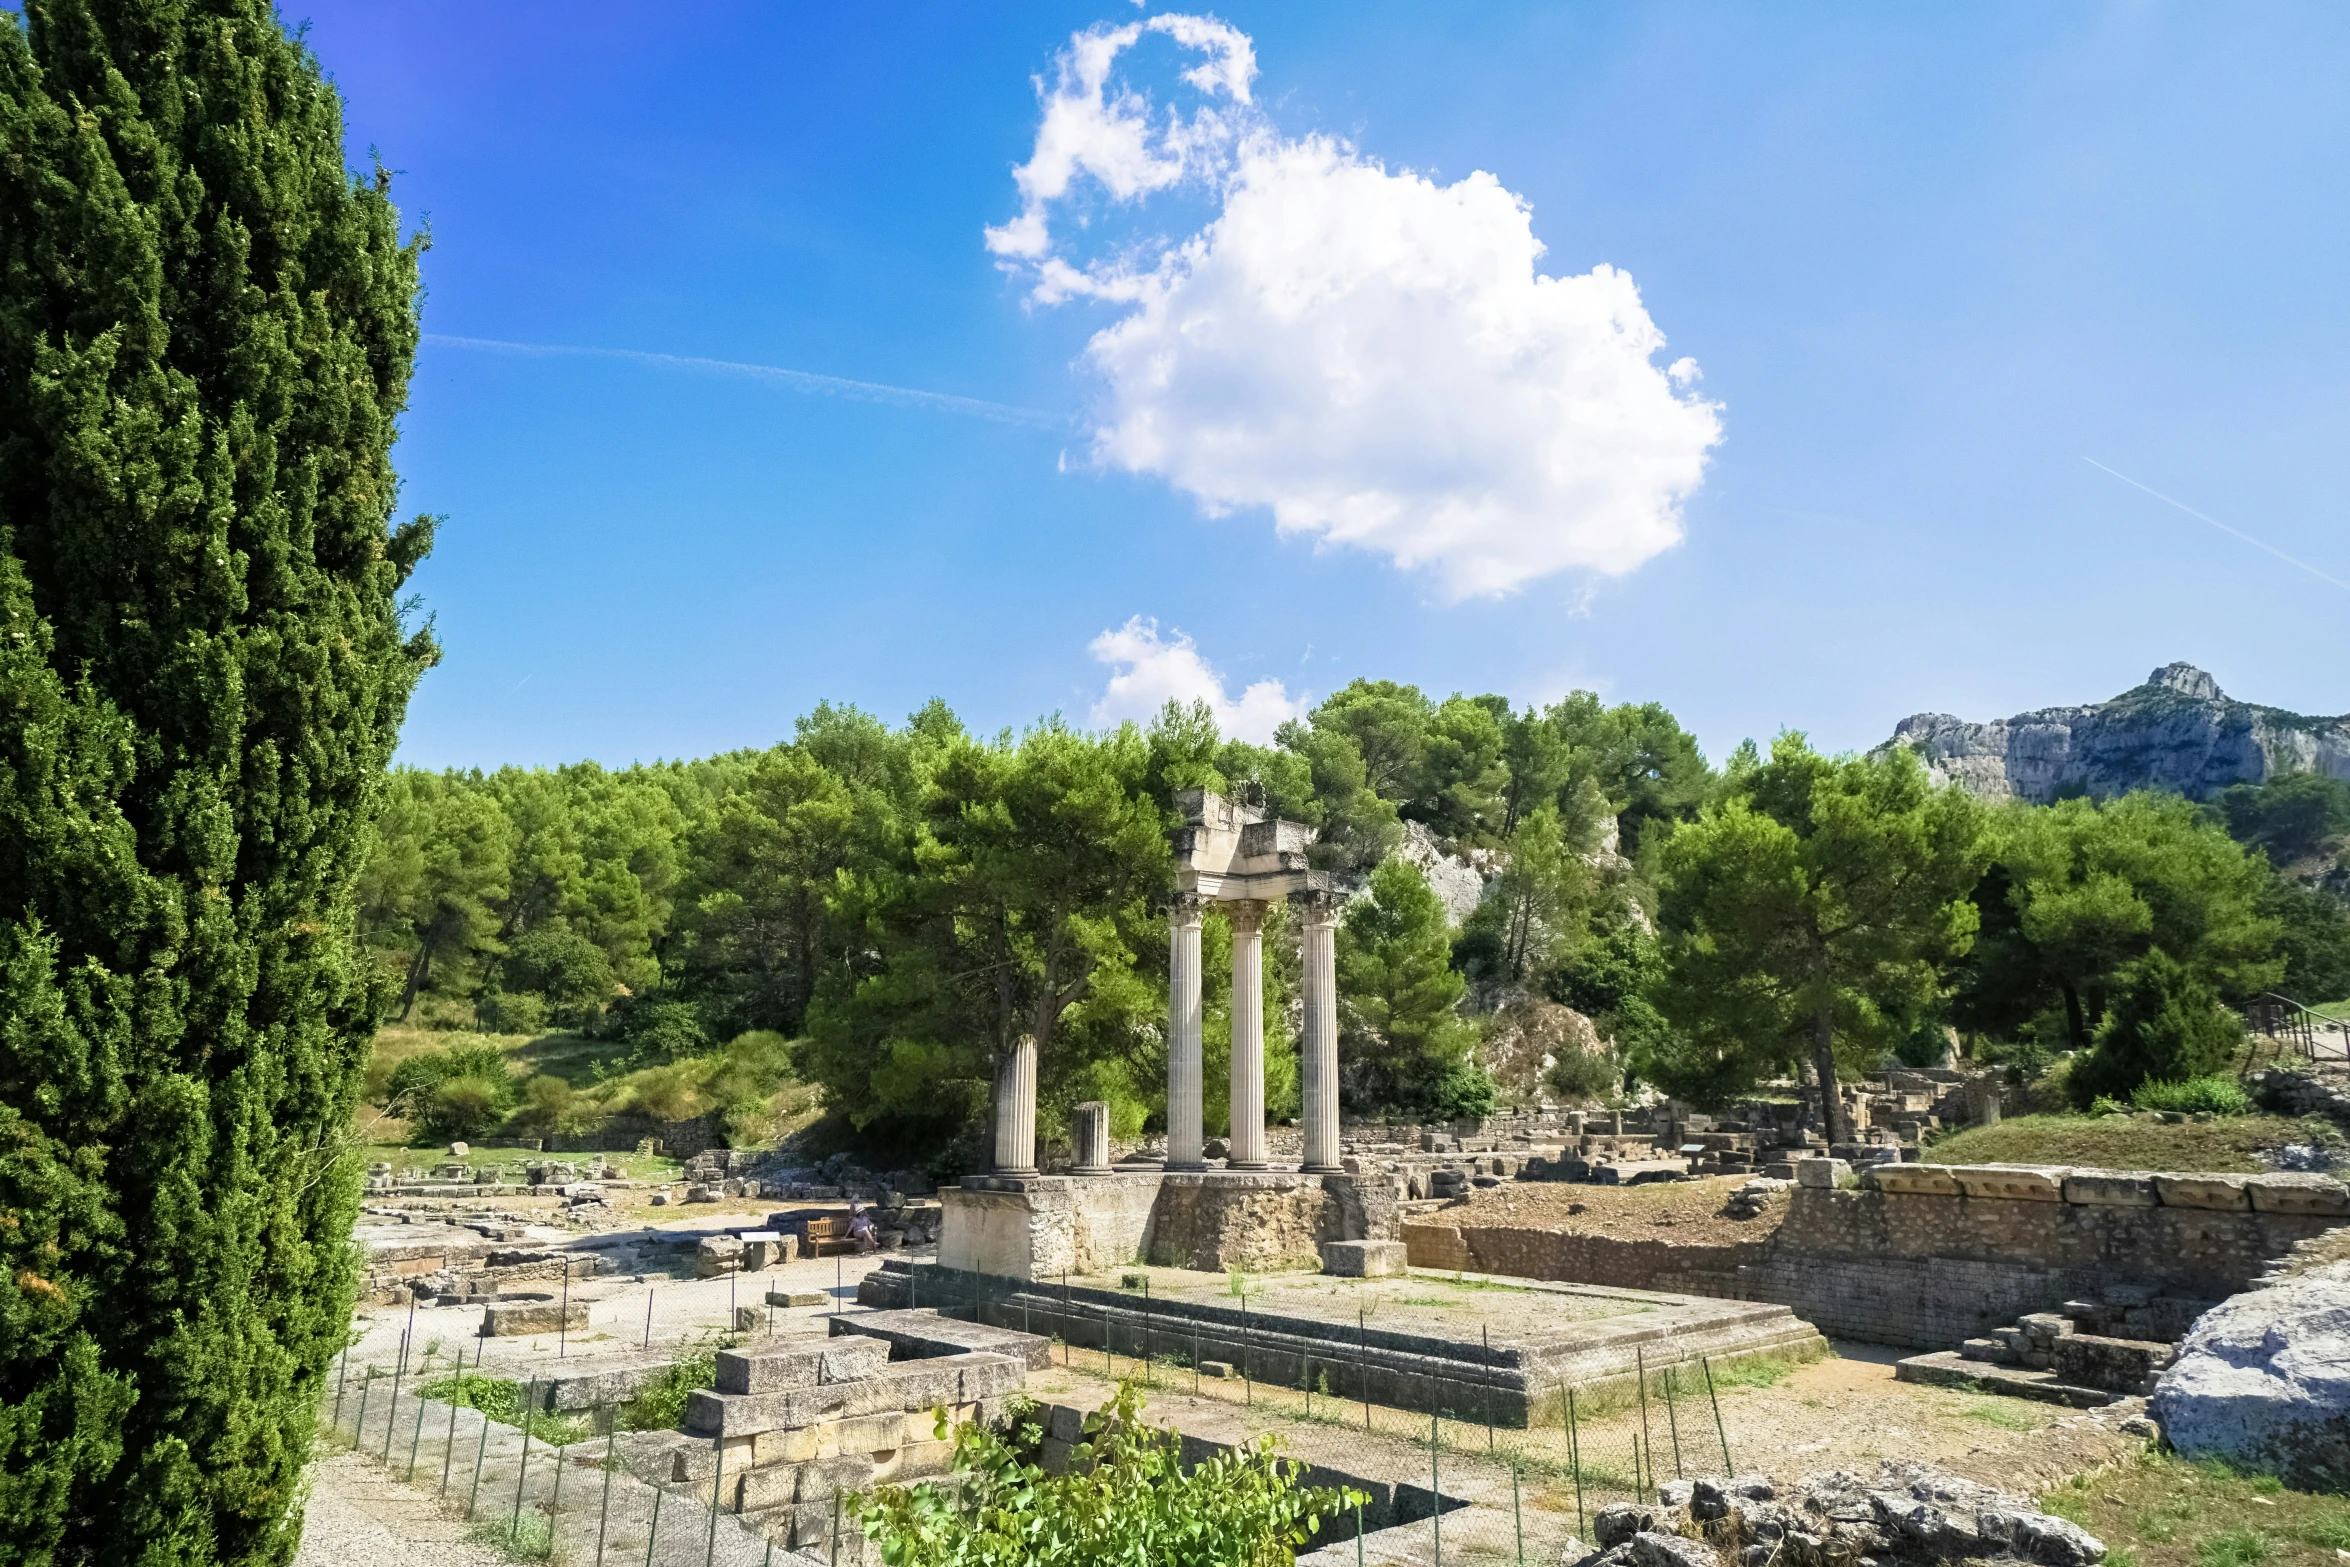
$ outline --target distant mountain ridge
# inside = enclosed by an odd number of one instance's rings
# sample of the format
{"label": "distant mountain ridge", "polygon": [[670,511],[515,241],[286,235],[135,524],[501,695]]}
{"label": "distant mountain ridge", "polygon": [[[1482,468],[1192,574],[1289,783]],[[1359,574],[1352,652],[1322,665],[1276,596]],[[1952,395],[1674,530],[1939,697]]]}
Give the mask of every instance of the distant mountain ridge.
{"label": "distant mountain ridge", "polygon": [[2043,804],[2074,793],[2107,796],[2149,786],[2201,800],[2234,783],[2261,781],[2286,772],[2317,772],[2350,782],[2350,717],[2312,717],[2228,698],[2211,675],[2187,663],[2172,663],[2154,671],[2147,682],[2104,703],[2048,708],[2002,720],[1971,722],[1946,714],[1922,713],[1904,719],[1881,751],[1904,745],[1916,752],[1934,776],[1987,800],[2017,798]]}

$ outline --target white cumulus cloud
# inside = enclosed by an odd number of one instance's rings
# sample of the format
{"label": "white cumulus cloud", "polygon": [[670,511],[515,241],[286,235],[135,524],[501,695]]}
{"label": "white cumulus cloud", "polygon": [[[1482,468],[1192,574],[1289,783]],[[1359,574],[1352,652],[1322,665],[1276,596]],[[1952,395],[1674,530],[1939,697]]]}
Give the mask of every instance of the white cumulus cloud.
{"label": "white cumulus cloud", "polygon": [[1146,723],[1171,700],[1187,705],[1198,699],[1208,703],[1222,732],[1258,744],[1270,744],[1280,723],[1304,715],[1306,702],[1291,698],[1280,680],[1263,680],[1248,685],[1236,699],[1228,695],[1223,677],[1201,656],[1193,639],[1179,631],[1163,636],[1155,621],[1138,615],[1116,630],[1105,630],[1088,645],[1093,657],[1113,669],[1103,694],[1092,710],[1091,721],[1101,727],[1129,720]]}
{"label": "white cumulus cloud", "polygon": [[[1680,541],[1682,503],[1701,484],[1708,452],[1721,438],[1720,408],[1695,394],[1696,362],[1656,363],[1666,343],[1629,275],[1608,265],[1564,278],[1542,274],[1528,204],[1483,171],[1449,184],[1387,167],[1336,138],[1280,135],[1249,104],[1253,52],[1246,37],[1206,19],[1169,16],[1076,35],[1049,90],[1035,155],[1019,172],[1022,214],[987,239],[1005,265],[1030,276],[1039,304],[1089,297],[1123,312],[1092,338],[1085,356],[1102,392],[1091,448],[1097,462],[1163,478],[1215,513],[1264,506],[1282,531],[1373,550],[1430,575],[1448,598],[1502,594],[1569,567],[1622,574]],[[1077,193],[1083,175],[1117,207],[1187,183],[1208,191],[1220,207],[1199,232],[1171,243],[1077,258],[1054,240],[1051,210]],[[1119,81],[1118,59],[1148,28],[1206,59],[1182,78],[1206,100],[1186,116]]]}

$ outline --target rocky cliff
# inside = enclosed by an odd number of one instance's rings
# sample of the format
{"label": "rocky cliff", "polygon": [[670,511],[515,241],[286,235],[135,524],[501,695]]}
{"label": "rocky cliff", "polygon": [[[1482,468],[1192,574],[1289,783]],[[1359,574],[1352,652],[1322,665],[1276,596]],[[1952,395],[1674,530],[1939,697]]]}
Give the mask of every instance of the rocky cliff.
{"label": "rocky cliff", "polygon": [[1915,750],[1933,775],[1986,799],[2020,798],[2042,804],[2075,792],[2104,796],[2144,787],[2160,788],[2200,799],[2236,782],[2256,782],[2284,772],[2313,771],[2350,781],[2350,717],[2309,717],[2227,698],[2211,675],[2185,663],[2173,663],[2155,671],[2146,683],[2103,703],[2043,709],[2004,720],[1976,723],[1943,714],[1918,714],[1901,721],[1886,749],[1903,744]]}

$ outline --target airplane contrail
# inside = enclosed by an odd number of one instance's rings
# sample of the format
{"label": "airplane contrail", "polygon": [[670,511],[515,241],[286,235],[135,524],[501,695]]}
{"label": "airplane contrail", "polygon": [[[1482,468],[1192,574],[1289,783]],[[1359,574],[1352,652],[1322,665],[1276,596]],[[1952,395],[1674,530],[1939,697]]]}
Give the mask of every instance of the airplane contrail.
{"label": "airplane contrail", "polygon": [[2084,462],[2214,527],[2336,587],[2350,591],[2350,584],[2257,538],[2158,491],[2091,458],[2084,456]]}
{"label": "airplane contrail", "polygon": [[625,349],[525,343],[432,333],[426,333],[424,342],[459,348],[537,356],[579,356],[613,358],[673,368],[744,375],[803,392],[952,413],[1011,425],[1058,431],[1068,430],[1069,421],[1039,411],[963,396],[862,381],[775,366]]}

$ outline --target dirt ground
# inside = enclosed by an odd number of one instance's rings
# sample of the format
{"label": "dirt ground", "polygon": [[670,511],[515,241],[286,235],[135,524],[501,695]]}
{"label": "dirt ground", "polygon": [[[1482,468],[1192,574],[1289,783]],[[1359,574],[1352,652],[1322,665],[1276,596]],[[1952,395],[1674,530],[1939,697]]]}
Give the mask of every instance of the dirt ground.
{"label": "dirt ground", "polygon": [[1626,1187],[1605,1187],[1578,1183],[1510,1182],[1483,1190],[1434,1212],[1433,1223],[1512,1225],[1629,1239],[1663,1239],[1682,1244],[1699,1245],[1766,1240],[1786,1215],[1787,1197],[1776,1192],[1760,1216],[1744,1220],[1729,1219],[1722,1211],[1730,1195],[1750,1178],[1734,1176]]}

